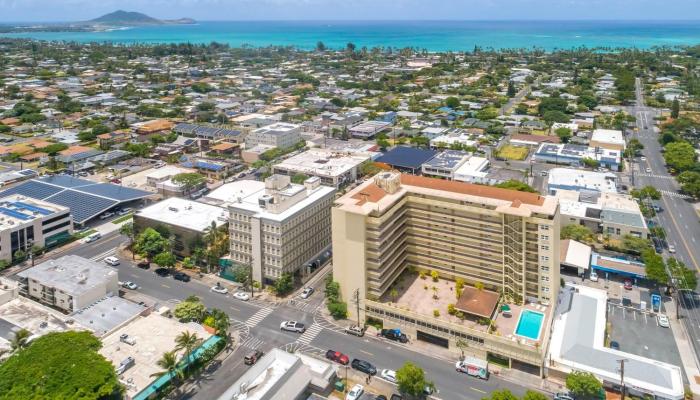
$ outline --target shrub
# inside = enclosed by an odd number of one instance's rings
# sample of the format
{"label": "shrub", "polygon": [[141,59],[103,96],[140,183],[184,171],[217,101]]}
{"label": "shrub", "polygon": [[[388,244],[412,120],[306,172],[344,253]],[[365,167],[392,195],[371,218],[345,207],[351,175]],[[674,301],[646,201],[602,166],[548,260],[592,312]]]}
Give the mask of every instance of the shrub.
{"label": "shrub", "polygon": [[426,279],[426,272],[424,271],[420,271],[419,274],[420,279]]}
{"label": "shrub", "polygon": [[436,271],[434,270],[430,272],[431,277],[434,282],[438,282],[439,278],[439,273]]}
{"label": "shrub", "polygon": [[440,311],[438,309],[434,309],[433,313],[434,317],[439,317],[440,315]]}
{"label": "shrub", "polygon": [[454,304],[448,304],[447,310],[449,315],[455,315],[457,313],[457,309],[456,309]]}
{"label": "shrub", "polygon": [[336,302],[332,303],[328,303],[328,310],[333,318],[337,320],[338,319],[343,319],[347,317],[347,304],[343,302]]}

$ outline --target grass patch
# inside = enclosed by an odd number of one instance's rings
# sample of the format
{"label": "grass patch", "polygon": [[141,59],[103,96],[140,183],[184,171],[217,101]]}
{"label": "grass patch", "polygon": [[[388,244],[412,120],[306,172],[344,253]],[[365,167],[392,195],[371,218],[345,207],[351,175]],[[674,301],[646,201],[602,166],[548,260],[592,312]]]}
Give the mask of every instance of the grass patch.
{"label": "grass patch", "polygon": [[86,237],[93,233],[98,232],[94,229],[90,229],[82,232],[75,233],[74,236],[77,239],[81,239]]}
{"label": "grass patch", "polygon": [[506,359],[489,352],[488,354],[487,352],[487,361],[489,362],[503,367],[510,368],[509,361]]}
{"label": "grass patch", "polygon": [[498,152],[496,157],[509,160],[523,160],[528,156],[529,150],[525,147],[521,147],[508,144],[509,145],[504,145]]}
{"label": "grass patch", "polygon": [[113,225],[114,224],[119,224],[123,222],[132,218],[133,217],[133,213],[131,212],[114,220],[112,220]]}

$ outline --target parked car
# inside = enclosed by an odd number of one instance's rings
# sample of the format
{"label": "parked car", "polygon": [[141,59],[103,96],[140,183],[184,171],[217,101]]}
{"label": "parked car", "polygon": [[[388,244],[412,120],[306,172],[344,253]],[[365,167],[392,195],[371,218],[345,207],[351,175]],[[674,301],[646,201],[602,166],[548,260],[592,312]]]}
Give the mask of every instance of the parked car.
{"label": "parked car", "polygon": [[640,159],[641,161],[645,161],[648,159],[644,156],[641,156]]}
{"label": "parked car", "polygon": [[156,274],[162,277],[166,277],[170,275],[170,270],[167,268],[158,268],[153,272]]}
{"label": "parked car", "polygon": [[109,218],[115,215],[114,214],[111,210],[100,215],[99,218],[102,220]]}
{"label": "parked car", "polygon": [[364,392],[364,387],[359,384],[355,384],[351,389],[346,396],[346,400],[356,400],[360,399]]}
{"label": "parked car", "polygon": [[646,173],[650,173],[652,172],[651,168],[647,167],[645,170]]}
{"label": "parked car", "polygon": [[611,341],[610,344],[610,348],[616,350],[620,350],[620,346],[618,342],[616,341]]}
{"label": "parked car", "polygon": [[629,279],[625,279],[624,282],[624,289],[627,290],[632,290],[633,288],[633,284],[631,280]]}
{"label": "parked car", "polygon": [[548,172],[546,171],[541,171],[540,175],[544,177],[547,176],[548,176]]}
{"label": "parked car", "polygon": [[138,285],[133,282],[129,281],[125,281],[127,282],[123,282],[122,286],[125,288],[129,289],[134,290],[138,289]]}
{"label": "parked car", "polygon": [[166,164],[166,163],[162,161],[157,161],[153,166],[153,168],[157,168],[156,169],[164,167]]}
{"label": "parked car", "polygon": [[228,293],[228,289],[218,283],[210,289],[212,290],[210,291],[221,294],[226,294]]}
{"label": "parked car", "polygon": [[669,253],[675,253],[676,251],[676,249],[674,245],[669,245],[668,248]]}
{"label": "parked car", "polygon": [[366,373],[370,375],[376,375],[377,371],[376,367],[367,361],[359,359],[358,360],[357,358],[352,360],[351,366],[353,369]]}
{"label": "parked car", "polygon": [[390,400],[403,400],[403,397],[401,395],[397,394],[392,394]]}
{"label": "parked car", "polygon": [[124,208],[120,210],[119,210],[117,214],[120,216],[126,215],[132,212],[132,208],[130,208],[126,207],[128,208]]}
{"label": "parked car", "polygon": [[408,342],[408,338],[406,334],[402,333],[399,329],[382,329],[379,333],[378,335],[385,338],[390,339],[388,340],[398,341],[401,343],[406,343]]}
{"label": "parked car", "polygon": [[233,297],[239,300],[246,301],[247,301],[250,299],[250,295],[248,293],[242,292],[237,292],[233,294]]}
{"label": "parked car", "polygon": [[134,365],[135,365],[135,360],[133,357],[129,356],[121,362],[119,366],[116,369],[117,376],[122,374],[128,369]]}
{"label": "parked car", "polygon": [[667,316],[662,314],[659,314],[657,317],[658,325],[665,328],[669,328],[669,320]]}
{"label": "parked car", "polygon": [[387,400],[387,397],[385,396],[380,394],[375,397],[375,400]]}
{"label": "parked car", "polygon": [[146,260],[142,260],[144,261],[140,261],[137,263],[137,267],[143,269],[149,269],[150,267],[150,263]]}
{"label": "parked car", "polygon": [[593,270],[592,269],[589,275],[589,280],[593,282],[597,282],[599,279],[597,273]]}
{"label": "parked car", "polygon": [[348,334],[360,337],[364,336],[365,329],[364,328],[357,325],[353,325],[345,329],[345,331]]}
{"label": "parked car", "polygon": [[392,383],[396,383],[397,381],[396,375],[396,371],[388,369],[382,369],[380,373],[381,378],[382,378]]}
{"label": "parked car", "polygon": [[347,365],[349,362],[349,357],[346,355],[340,352],[332,350],[328,350],[326,353],[326,358],[332,361],[339,363],[343,365]]}
{"label": "parked car", "polygon": [[85,243],[90,243],[95,241],[101,238],[101,234],[98,232],[94,232],[86,237],[85,239]]}
{"label": "parked car", "polygon": [[256,363],[263,355],[264,354],[262,351],[258,350],[253,350],[244,357],[244,363],[247,365],[252,365]]}
{"label": "parked car", "polygon": [[127,344],[132,346],[136,344],[136,341],[131,337],[127,334],[121,334],[120,337],[120,342]]}
{"label": "parked car", "polygon": [[177,280],[184,282],[188,282],[191,280],[190,276],[182,272],[176,272],[173,276],[174,279]]}
{"label": "parked car", "polygon": [[302,292],[300,296],[301,298],[306,299],[311,296],[314,292],[314,288],[310,287],[306,287]]}
{"label": "parked car", "polygon": [[555,400],[574,400],[574,396],[567,392],[558,392],[560,393],[556,393],[553,398]]}
{"label": "parked car", "polygon": [[112,266],[117,266],[120,264],[120,260],[117,257],[111,256],[104,258],[104,262]]}
{"label": "parked car", "polygon": [[287,331],[301,333],[303,334],[305,332],[305,328],[304,324],[296,321],[283,321],[280,325],[280,329],[284,331]]}

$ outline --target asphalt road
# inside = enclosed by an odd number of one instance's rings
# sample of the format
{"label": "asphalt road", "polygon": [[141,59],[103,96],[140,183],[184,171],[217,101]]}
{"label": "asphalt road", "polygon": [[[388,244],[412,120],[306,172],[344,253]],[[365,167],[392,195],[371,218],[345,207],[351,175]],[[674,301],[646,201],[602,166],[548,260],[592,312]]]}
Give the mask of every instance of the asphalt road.
{"label": "asphalt road", "polygon": [[[658,134],[655,130],[654,117],[660,115],[659,110],[644,106],[643,92],[641,82],[637,79],[637,105],[629,110],[636,116],[638,132],[633,135],[644,145],[643,153],[647,160],[641,161],[638,157],[633,165],[634,185],[640,187],[650,185],[662,192],[662,200],[655,202],[664,209],[657,214],[656,221],[665,229],[668,244],[674,246],[676,250],[675,254],[665,253],[665,257],[674,257],[682,261],[689,267],[700,271],[700,222],[690,199],[679,193],[680,187],[674,178],[667,172],[661,146],[658,142]],[[691,337],[696,354],[700,349],[700,302],[695,295],[681,297],[680,306],[680,314],[683,318],[686,329]]]}
{"label": "asphalt road", "polygon": [[[252,349],[268,351],[274,347],[297,350],[320,355],[331,349],[343,352],[351,358],[360,358],[371,362],[378,368],[399,369],[407,360],[416,363],[424,369],[428,378],[434,382],[438,390],[435,398],[446,399],[480,399],[493,390],[506,388],[518,395],[523,395],[527,388],[493,376],[486,382],[454,371],[453,360],[445,360],[412,350],[410,344],[402,345],[372,337],[359,338],[346,335],[342,330],[320,317],[316,312],[323,302],[323,279],[319,279],[313,284],[317,291],[307,300],[296,297],[291,301],[274,304],[257,299],[246,302],[212,292],[208,286],[195,279],[186,283],[154,275],[155,265],[148,270],[139,269],[129,259],[121,259],[121,264],[118,268],[120,281],[131,280],[139,285],[137,292],[153,297],[165,306],[174,307],[176,303],[191,295],[199,296],[207,307],[223,309],[231,318],[232,330],[236,330],[240,336],[240,346],[219,365],[206,372],[196,385],[187,387],[182,397],[196,399],[215,399],[227,389],[247,368],[242,362],[243,356]],[[82,245],[56,255],[73,254],[96,260],[115,254],[116,247],[128,240],[115,232],[95,242]],[[296,320],[305,324],[308,330],[304,335],[280,331],[279,324],[285,320]]]}

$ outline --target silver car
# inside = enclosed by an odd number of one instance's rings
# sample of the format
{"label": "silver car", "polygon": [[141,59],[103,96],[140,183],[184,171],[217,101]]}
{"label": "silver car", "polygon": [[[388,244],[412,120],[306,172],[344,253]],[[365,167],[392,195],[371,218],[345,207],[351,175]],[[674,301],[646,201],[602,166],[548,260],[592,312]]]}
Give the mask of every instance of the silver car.
{"label": "silver car", "polygon": [[280,329],[284,331],[288,331],[292,332],[303,333],[305,332],[305,328],[304,324],[296,321],[283,321],[280,325]]}

